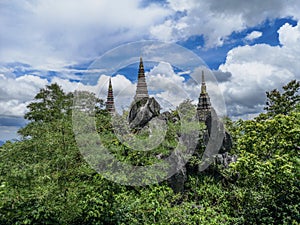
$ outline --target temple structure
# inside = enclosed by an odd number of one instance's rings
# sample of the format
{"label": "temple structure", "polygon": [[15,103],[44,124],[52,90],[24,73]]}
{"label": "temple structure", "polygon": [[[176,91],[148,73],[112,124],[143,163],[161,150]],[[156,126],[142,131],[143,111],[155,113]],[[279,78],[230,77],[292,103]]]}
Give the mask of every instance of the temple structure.
{"label": "temple structure", "polygon": [[207,92],[206,85],[204,77],[204,71],[202,71],[202,81],[201,90],[198,103],[197,109],[197,113],[200,121],[205,121],[207,116],[210,114],[211,110],[211,105],[209,96]]}
{"label": "temple structure", "polygon": [[111,77],[109,80],[109,84],[107,98],[106,105],[106,109],[110,114],[114,114],[115,112],[114,98],[113,93],[112,83],[111,82]]}
{"label": "temple structure", "polygon": [[149,98],[149,96],[147,86],[145,75],[143,62],[142,57],[140,57],[140,61],[138,75],[138,79],[136,93],[134,99],[135,101],[139,101],[144,98]]}

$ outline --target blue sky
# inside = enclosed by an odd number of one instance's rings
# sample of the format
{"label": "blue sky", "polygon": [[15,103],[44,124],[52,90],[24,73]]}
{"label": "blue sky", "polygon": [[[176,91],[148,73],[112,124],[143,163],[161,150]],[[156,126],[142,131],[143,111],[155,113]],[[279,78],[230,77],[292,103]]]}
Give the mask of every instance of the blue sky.
{"label": "blue sky", "polygon": [[[251,118],[262,111],[265,101],[265,91],[280,87],[293,79],[300,80],[300,27],[299,23],[300,7],[297,0],[270,0],[262,1],[258,0],[248,1],[231,0],[223,1],[213,0],[209,1],[201,0],[121,0],[87,0],[83,1],[63,0],[1,0],[0,5],[0,141],[17,138],[16,131],[27,122],[22,119],[26,111],[26,107],[41,88],[48,84],[56,82],[66,91],[73,91],[77,88],[96,92],[101,97],[105,97],[105,91],[108,74],[99,74],[98,87],[77,83],[85,76],[86,70],[93,61],[106,52],[123,44],[146,40],[152,40],[177,44],[193,52],[202,59],[213,73],[226,104],[227,114],[233,118]],[[147,77],[150,89],[156,94],[155,89],[163,91],[155,95],[175,106],[181,99],[174,91],[172,83],[177,82],[178,87],[186,88],[195,102],[200,88],[187,83],[180,72],[167,63],[151,62],[144,58],[147,69]],[[124,96],[124,102],[131,98],[135,91],[136,71],[136,63],[120,70],[112,76],[115,95]],[[213,94],[216,84],[208,80],[208,89]]]}

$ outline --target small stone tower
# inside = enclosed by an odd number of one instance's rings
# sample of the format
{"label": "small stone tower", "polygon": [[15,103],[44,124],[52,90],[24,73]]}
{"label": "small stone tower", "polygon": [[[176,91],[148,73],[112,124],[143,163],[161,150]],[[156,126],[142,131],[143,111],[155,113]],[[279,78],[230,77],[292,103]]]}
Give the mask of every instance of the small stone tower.
{"label": "small stone tower", "polygon": [[138,75],[138,79],[136,93],[134,99],[136,101],[138,101],[144,98],[149,98],[149,96],[146,82],[144,68],[142,57],[140,57],[140,61]]}
{"label": "small stone tower", "polygon": [[114,114],[115,112],[114,98],[113,93],[112,83],[111,82],[111,77],[109,80],[109,84],[107,98],[106,105],[106,109],[110,114]]}
{"label": "small stone tower", "polygon": [[204,77],[204,71],[202,71],[202,78],[201,93],[200,93],[198,105],[197,110],[198,116],[200,121],[205,121],[207,116],[210,114],[211,110],[211,105],[209,96],[206,89],[206,85]]}

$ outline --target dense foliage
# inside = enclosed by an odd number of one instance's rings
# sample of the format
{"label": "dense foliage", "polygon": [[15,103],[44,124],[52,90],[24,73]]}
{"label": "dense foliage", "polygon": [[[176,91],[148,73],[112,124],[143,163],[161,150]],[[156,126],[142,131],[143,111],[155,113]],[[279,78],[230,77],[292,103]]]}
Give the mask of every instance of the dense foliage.
{"label": "dense foliage", "polygon": [[[7,142],[0,149],[0,224],[300,224],[299,186],[300,112],[297,82],[288,85],[283,94],[276,91],[268,93],[267,112],[252,120],[234,122],[227,119],[226,124],[234,139],[234,147],[231,154],[238,154],[238,161],[227,168],[215,164],[202,173],[189,174],[183,193],[175,194],[166,182],[144,187],[123,186],[105,179],[86,163],[77,146],[72,128],[72,99],[74,94],[65,94],[58,85],[54,84],[42,89],[33,102],[28,106],[29,110],[25,117],[31,122],[19,131],[24,139],[16,143]],[[97,128],[102,138],[120,160],[126,160],[138,164],[152,163],[155,159],[148,153],[140,154],[132,152],[120,143],[113,133],[110,123],[110,115],[103,109],[103,101],[97,99]],[[170,122],[165,142],[155,150],[166,155],[176,144],[175,136],[177,129],[176,124]],[[92,96],[96,99],[92,94],[85,92],[79,94]],[[82,108],[91,107],[87,102]],[[171,112],[176,117],[177,111]]]}
{"label": "dense foliage", "polygon": [[293,80],[286,85],[282,87],[284,93],[280,93],[280,91],[276,89],[273,90],[269,92],[266,92],[267,98],[266,106],[265,108],[270,116],[274,116],[278,114],[282,114],[286,115],[295,108],[295,107],[300,101],[300,97],[298,93],[300,89],[300,82],[295,80]]}

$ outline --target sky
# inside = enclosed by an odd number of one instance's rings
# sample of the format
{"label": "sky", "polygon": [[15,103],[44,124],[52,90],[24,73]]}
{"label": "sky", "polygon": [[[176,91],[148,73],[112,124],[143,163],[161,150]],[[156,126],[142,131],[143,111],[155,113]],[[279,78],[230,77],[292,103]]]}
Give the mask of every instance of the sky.
{"label": "sky", "polygon": [[[108,79],[111,75],[118,110],[124,109],[135,93],[135,89],[138,64],[132,63],[118,70],[113,74],[106,74],[99,71],[96,84],[92,85],[81,82],[91,64],[104,54],[125,44],[148,40],[152,40],[181,46],[202,59],[214,76],[215,80],[208,79],[207,86],[213,102],[217,105],[221,98],[227,108],[225,114],[234,119],[240,118],[249,119],[262,112],[266,100],[265,92],[282,86],[293,79],[300,80],[300,23],[300,6],[298,0],[255,0],[251,1],[229,0],[220,1],[216,0],[124,0],[120,1],[114,0],[0,0],[0,142],[17,138],[16,131],[27,123],[23,118],[29,104],[40,89],[51,83],[57,83],[67,92],[79,89],[93,91],[104,99]],[[188,93],[190,98],[196,103],[201,87],[193,82],[189,82],[185,75],[190,72],[180,70],[169,62],[153,62],[143,56],[145,62],[147,82],[151,95],[157,98],[168,108],[172,108],[182,101],[186,96],[178,94],[179,89]],[[220,92],[222,98],[213,95],[217,88]],[[164,53],[157,47],[158,54]]]}

